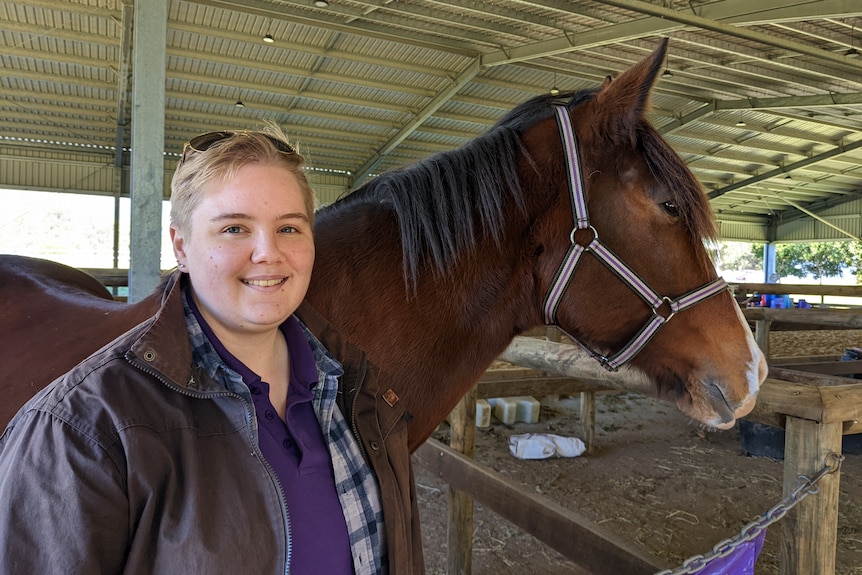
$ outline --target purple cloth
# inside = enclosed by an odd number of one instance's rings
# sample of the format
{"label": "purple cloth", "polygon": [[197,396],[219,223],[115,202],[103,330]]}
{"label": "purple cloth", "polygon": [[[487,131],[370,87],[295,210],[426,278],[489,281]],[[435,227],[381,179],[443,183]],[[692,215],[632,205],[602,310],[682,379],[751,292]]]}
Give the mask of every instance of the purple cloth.
{"label": "purple cloth", "polygon": [[311,348],[295,317],[291,316],[279,327],[287,340],[290,358],[290,379],[285,417],[286,422],[281,420],[269,398],[269,385],[231,354],[218,339],[199,312],[192,298],[187,297],[189,304],[204,332],[224,362],[241,376],[251,392],[258,423],[258,439],[261,452],[274,471],[282,487],[289,512],[291,542],[290,573],[298,575],[323,573],[337,575],[353,573],[353,564],[346,524],[336,489],[331,457],[311,402],[313,387],[317,384],[318,372]]}
{"label": "purple cloth", "polygon": [[696,572],[696,575],[754,575],[754,570],[755,564],[763,546],[766,530],[764,529],[759,535],[750,541],[745,542],[739,545],[732,553],[725,557],[718,558],[709,562],[704,568]]}

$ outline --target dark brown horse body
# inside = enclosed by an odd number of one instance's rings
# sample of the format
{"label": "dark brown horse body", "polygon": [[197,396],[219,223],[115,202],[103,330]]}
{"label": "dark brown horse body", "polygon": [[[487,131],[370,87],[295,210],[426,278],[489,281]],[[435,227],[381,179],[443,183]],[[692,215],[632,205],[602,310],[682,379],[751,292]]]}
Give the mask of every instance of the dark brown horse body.
{"label": "dark brown horse body", "polygon": [[0,403],[0,425],[4,426],[25,401],[46,385],[105,344],[153,314],[158,306],[159,294],[153,294],[139,304],[131,305],[116,301],[102,284],[91,276],[73,268],[45,260],[3,255],[0,259],[0,369],[0,392],[4,400]]}
{"label": "dark brown horse body", "polygon": [[[665,43],[648,59],[592,92],[537,98],[512,111],[492,129],[463,148],[436,156],[413,167],[384,175],[317,214],[315,229],[317,253],[308,299],[380,367],[382,377],[414,417],[410,424],[410,447],[418,447],[516,335],[543,322],[543,300],[571,243],[573,219],[562,146],[553,105],[567,105],[578,141],[591,222],[604,243],[658,293],[673,299],[717,278],[702,242],[714,232],[708,202],[690,172],[644,118],[644,109],[665,52]],[[76,362],[156,310],[157,294],[136,305],[108,302],[105,290],[68,270],[39,261],[0,256],[0,310],[4,399],[1,423],[31,395]],[[750,410],[767,367],[733,298],[725,291],[675,315],[629,364],[664,393],[671,393],[684,413],[708,425],[726,427]],[[611,270],[586,254],[560,300],[556,323],[578,340],[606,354],[623,346],[654,313]]]}

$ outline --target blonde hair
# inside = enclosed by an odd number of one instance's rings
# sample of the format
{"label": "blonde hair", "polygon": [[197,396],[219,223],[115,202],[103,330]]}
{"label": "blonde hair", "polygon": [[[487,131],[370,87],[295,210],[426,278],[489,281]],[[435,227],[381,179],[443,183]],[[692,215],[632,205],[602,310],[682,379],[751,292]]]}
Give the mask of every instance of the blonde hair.
{"label": "blonde hair", "polygon": [[279,126],[273,122],[267,122],[265,127],[258,131],[228,131],[215,134],[215,142],[201,150],[186,144],[182,158],[175,171],[171,183],[171,201],[170,216],[171,224],[186,233],[190,232],[191,215],[212,186],[231,180],[242,167],[251,164],[282,166],[288,169],[298,181],[309,220],[313,223],[316,201],[315,194],[309,183],[304,170],[304,158],[292,144]]}

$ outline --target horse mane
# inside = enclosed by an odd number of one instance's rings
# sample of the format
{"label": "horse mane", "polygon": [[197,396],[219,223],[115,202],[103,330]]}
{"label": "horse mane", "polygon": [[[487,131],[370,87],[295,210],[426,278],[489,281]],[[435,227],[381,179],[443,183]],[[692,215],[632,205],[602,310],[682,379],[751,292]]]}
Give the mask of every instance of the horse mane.
{"label": "horse mane", "polygon": [[[511,202],[524,214],[526,209],[518,172],[518,153],[531,160],[520,138],[524,130],[553,114],[553,104],[567,104],[563,95],[551,98],[544,95],[535,97],[514,108],[483,134],[457,149],[435,154],[410,166],[385,172],[344,198],[319,210],[316,217],[322,219],[348,210],[358,202],[374,201],[391,207],[399,221],[405,280],[415,288],[420,268],[425,259],[429,257],[434,272],[443,276],[452,261],[465,252],[474,249],[481,234],[500,244],[504,224],[504,206]],[[583,98],[567,95],[573,101],[586,99],[589,94]]]}
{"label": "horse mane", "polygon": [[[358,203],[374,202],[391,207],[399,221],[405,281],[415,289],[420,269],[426,259],[430,259],[433,273],[445,275],[450,263],[466,252],[473,250],[481,237],[490,237],[499,245],[505,223],[504,206],[512,202],[524,215],[526,208],[518,171],[518,155],[522,154],[528,162],[534,163],[522,142],[521,134],[538,122],[553,116],[554,106],[564,105],[571,109],[595,96],[598,90],[592,89],[553,95],[545,94],[534,97],[511,110],[483,134],[457,149],[438,153],[409,166],[385,172],[345,197],[319,210],[315,216],[319,220],[347,212]],[[642,119],[638,138],[651,172],[657,180],[667,183],[680,210],[680,215],[693,238],[713,237],[715,228],[707,201],[687,167],[646,120]]]}

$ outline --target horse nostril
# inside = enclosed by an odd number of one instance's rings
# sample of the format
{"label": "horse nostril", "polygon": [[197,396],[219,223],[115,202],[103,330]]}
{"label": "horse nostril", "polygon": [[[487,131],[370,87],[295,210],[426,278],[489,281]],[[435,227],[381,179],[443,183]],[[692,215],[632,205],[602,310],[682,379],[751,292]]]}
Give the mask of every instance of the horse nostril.
{"label": "horse nostril", "polygon": [[740,401],[730,400],[721,385],[715,382],[705,382],[705,387],[706,393],[712,401],[712,407],[715,413],[720,417],[723,422],[733,422],[737,417],[736,413],[748,402],[748,394]]}

